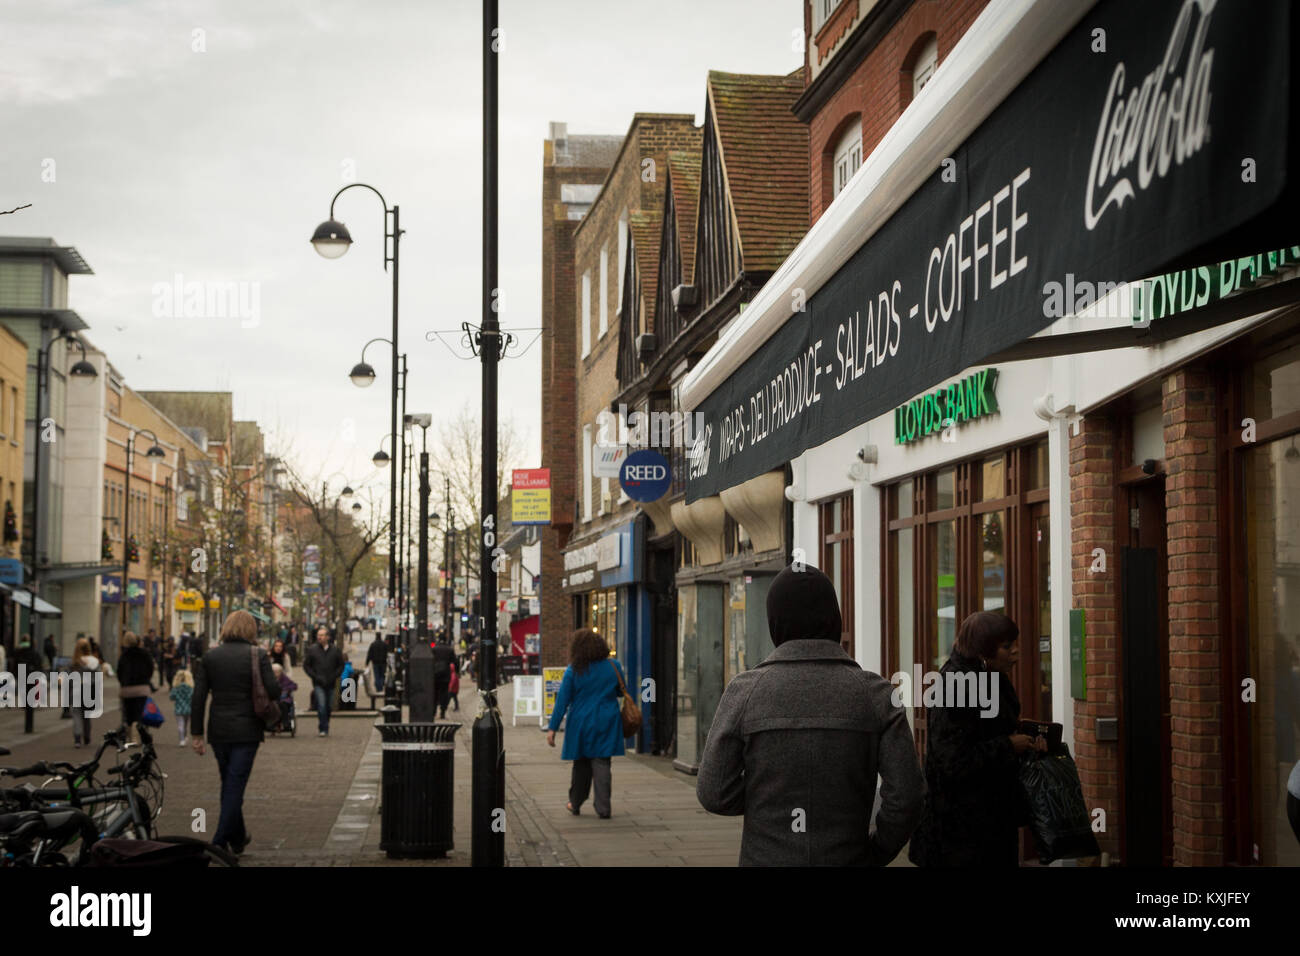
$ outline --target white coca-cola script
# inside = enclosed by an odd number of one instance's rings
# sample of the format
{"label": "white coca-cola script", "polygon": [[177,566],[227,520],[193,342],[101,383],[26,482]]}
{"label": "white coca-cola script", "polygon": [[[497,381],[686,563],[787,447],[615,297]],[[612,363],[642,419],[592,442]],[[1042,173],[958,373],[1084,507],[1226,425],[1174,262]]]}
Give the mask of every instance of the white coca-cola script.
{"label": "white coca-cola script", "polygon": [[[1173,27],[1162,61],[1139,84],[1125,89],[1126,68],[1122,62],[1115,67],[1100,118],[1093,147],[1086,190],[1084,215],[1087,229],[1092,230],[1110,207],[1118,208],[1137,194],[1130,174],[1136,161],[1137,189],[1146,190],[1156,176],[1164,179],[1173,163],[1179,165],[1200,150],[1209,135],[1210,82],[1214,51],[1203,47],[1216,0],[1185,0]],[[1174,76],[1182,64],[1182,75]]]}

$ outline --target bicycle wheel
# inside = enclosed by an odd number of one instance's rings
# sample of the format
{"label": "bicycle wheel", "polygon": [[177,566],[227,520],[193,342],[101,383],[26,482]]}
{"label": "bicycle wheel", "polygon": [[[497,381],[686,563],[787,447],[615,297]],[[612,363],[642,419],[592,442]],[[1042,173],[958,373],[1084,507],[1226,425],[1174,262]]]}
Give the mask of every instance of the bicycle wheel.
{"label": "bicycle wheel", "polygon": [[228,851],[196,838],[184,836],[169,836],[161,835],[153,838],[155,842],[174,844],[194,844],[202,846],[210,866],[239,867],[238,858]]}

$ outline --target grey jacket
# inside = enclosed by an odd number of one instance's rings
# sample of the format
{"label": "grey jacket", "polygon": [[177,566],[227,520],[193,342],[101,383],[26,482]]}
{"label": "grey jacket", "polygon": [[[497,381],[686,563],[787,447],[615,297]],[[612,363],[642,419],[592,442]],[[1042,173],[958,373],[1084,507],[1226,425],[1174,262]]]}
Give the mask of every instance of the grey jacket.
{"label": "grey jacket", "polygon": [[[737,675],[726,688],[709,732],[697,780],[697,796],[705,809],[716,814],[745,816],[740,865],[885,865],[899,853],[920,820],[926,788],[904,710],[892,704],[893,685],[878,675],[865,671],[835,643],[820,639],[787,641],[752,670]],[[882,801],[874,831],[868,832],[878,775],[883,778]]]}

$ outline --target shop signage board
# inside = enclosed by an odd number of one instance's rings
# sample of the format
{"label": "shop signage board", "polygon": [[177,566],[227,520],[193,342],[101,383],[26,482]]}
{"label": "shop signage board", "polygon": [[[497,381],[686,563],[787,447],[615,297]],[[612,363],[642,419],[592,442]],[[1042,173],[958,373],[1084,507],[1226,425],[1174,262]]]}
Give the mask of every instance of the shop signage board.
{"label": "shop signage board", "polygon": [[627,447],[623,445],[609,445],[603,446],[598,444],[592,447],[592,476],[599,478],[618,478],[620,474],[620,467],[628,454]]}
{"label": "shop signage board", "polygon": [[23,564],[21,560],[14,558],[0,558],[0,583],[15,585],[21,585],[23,581]]}
{"label": "shop signage board", "polygon": [[514,710],[512,720],[512,727],[519,717],[542,717],[542,677],[537,675],[518,675],[513,678],[514,698]]}
{"label": "shop signage board", "polygon": [[894,414],[895,444],[905,444],[965,422],[998,412],[995,389],[998,369],[990,368],[966,377],[958,382],[921,396],[895,409]]}
{"label": "shop signage board", "polygon": [[543,709],[541,725],[547,726],[554,710],[556,698],[560,688],[566,668],[560,667],[543,668],[542,674],[543,688]]}
{"label": "shop signage board", "polygon": [[671,485],[671,468],[666,458],[657,451],[642,449],[633,453],[626,458],[620,468],[618,477],[620,485],[629,498],[639,502],[651,502],[657,500],[667,493]]}
{"label": "shop signage board", "polygon": [[1283,0],[1261,0],[1247,8],[1185,0],[1101,0],[1028,77],[827,283],[812,293],[793,316],[699,406],[704,428],[688,456],[688,503],[763,473],[892,409],[1000,351],[1024,341],[1056,320],[1044,291],[1067,281],[1134,282],[1201,255],[1201,261],[1250,254],[1294,240],[1294,190],[1286,188],[1288,127],[1292,106],[1291,5]]}
{"label": "shop signage board", "polygon": [[542,525],[549,524],[551,520],[551,501],[550,468],[540,469],[513,469],[512,474],[511,511],[511,523],[517,525]]}
{"label": "shop signage board", "polygon": [[1077,700],[1086,700],[1086,646],[1085,609],[1071,609],[1069,613],[1069,643],[1071,696]]}
{"label": "shop signage board", "polygon": [[1300,265],[1300,245],[1227,260],[1208,266],[1200,266],[1147,279],[1132,286],[1132,320],[1137,326],[1211,304],[1252,286],[1259,280],[1273,275],[1280,269]]}

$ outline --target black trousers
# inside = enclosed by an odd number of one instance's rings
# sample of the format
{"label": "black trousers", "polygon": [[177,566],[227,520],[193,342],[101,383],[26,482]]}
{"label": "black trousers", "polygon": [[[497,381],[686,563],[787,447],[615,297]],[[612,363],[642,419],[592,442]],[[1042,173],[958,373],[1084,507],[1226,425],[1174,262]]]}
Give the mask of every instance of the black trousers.
{"label": "black trousers", "polygon": [[610,758],[605,758],[577,758],[573,762],[569,800],[575,810],[580,808],[587,798],[594,778],[595,786],[594,805],[598,816],[609,817],[611,810],[611,790],[612,780]]}
{"label": "black trousers", "polygon": [[440,676],[435,676],[434,680],[435,700],[435,708],[440,710],[440,716],[445,718],[449,700],[450,673],[446,675]]}

